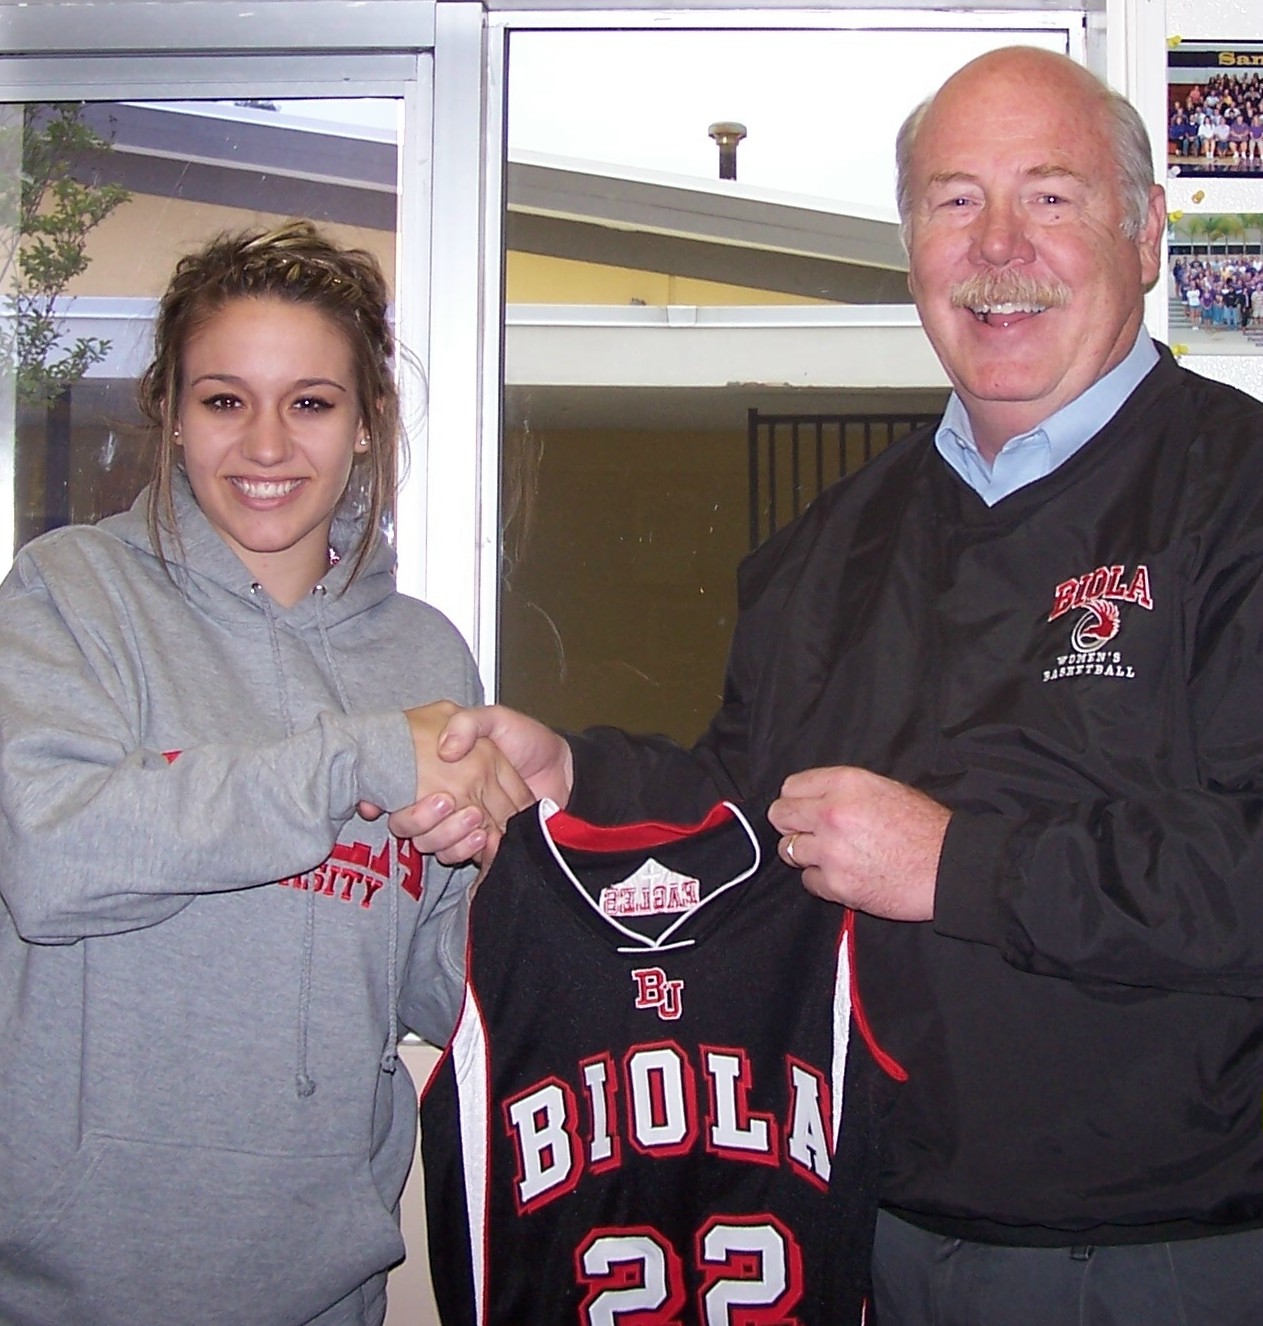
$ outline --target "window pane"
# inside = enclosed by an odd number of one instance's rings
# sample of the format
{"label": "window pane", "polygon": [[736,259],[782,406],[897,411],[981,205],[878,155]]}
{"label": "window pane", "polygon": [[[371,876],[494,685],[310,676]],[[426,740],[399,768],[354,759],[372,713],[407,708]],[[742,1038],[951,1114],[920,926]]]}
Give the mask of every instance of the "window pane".
{"label": "window pane", "polygon": [[0,161],[7,367],[0,397],[13,466],[12,548],[65,523],[95,520],[129,506],[147,478],[148,458],[135,399],[136,379],[148,361],[154,307],[179,257],[221,231],[274,225],[293,215],[311,217],[339,239],[374,251],[389,276],[393,273],[397,203],[397,101],[385,98],[290,101],[261,97],[229,102],[37,103],[0,107]]}

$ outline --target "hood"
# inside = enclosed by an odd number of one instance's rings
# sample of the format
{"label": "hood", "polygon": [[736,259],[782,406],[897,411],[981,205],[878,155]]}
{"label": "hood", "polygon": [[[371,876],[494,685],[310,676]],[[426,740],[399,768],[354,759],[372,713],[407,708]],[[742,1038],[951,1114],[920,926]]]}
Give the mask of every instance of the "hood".
{"label": "hood", "polygon": [[[395,590],[396,557],[388,542],[382,537],[353,582],[351,572],[365,522],[341,512],[334,519],[330,544],[340,560],[329,569],[316,588],[289,609],[273,602],[256,587],[253,575],[205,517],[181,468],[171,478],[177,532],[163,537],[163,550],[169,574],[194,607],[218,621],[256,620],[266,597],[269,612],[288,629],[299,631],[331,627],[373,608]],[[148,487],[144,488],[128,511],[101,521],[98,527],[149,557],[157,557],[147,522]]]}

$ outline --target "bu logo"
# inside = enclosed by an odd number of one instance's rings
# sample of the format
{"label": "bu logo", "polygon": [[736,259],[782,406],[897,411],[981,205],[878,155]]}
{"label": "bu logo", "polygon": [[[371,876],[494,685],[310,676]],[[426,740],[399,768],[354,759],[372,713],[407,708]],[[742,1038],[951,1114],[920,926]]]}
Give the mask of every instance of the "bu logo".
{"label": "bu logo", "polygon": [[655,1009],[662,1020],[678,1020],[682,1011],[682,992],[684,983],[682,979],[668,979],[664,970],[658,967],[632,969],[631,975],[636,987],[635,1008],[640,1009]]}

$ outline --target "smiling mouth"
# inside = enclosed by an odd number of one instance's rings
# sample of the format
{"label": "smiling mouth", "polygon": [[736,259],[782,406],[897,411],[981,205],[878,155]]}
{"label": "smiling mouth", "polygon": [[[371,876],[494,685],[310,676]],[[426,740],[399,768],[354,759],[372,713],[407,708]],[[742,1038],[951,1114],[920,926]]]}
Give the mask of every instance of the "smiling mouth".
{"label": "smiling mouth", "polygon": [[235,476],[230,481],[245,497],[260,500],[277,499],[288,495],[301,486],[303,479],[275,480],[253,479]]}
{"label": "smiling mouth", "polygon": [[1018,316],[1034,316],[1046,311],[1047,305],[1030,303],[1000,303],[975,307],[969,309],[977,321],[991,325],[1008,326],[1011,321]]}
{"label": "smiling mouth", "polygon": [[978,272],[950,289],[950,300],[953,307],[970,312],[977,321],[986,325],[1004,328],[1029,320],[1051,309],[1063,308],[1069,305],[1072,293],[1069,287],[1059,280],[1035,276],[1023,270],[1011,269],[995,269]]}

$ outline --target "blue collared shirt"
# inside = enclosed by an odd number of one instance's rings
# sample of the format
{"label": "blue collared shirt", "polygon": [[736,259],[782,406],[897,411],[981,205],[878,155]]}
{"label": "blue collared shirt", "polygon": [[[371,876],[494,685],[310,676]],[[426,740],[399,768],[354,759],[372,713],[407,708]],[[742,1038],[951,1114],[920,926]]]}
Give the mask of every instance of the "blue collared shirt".
{"label": "blue collared shirt", "polygon": [[1028,484],[1051,473],[1072,456],[1112,418],[1158,360],[1158,352],[1143,326],[1129,355],[1093,385],[1036,427],[1005,442],[990,466],[978,450],[966,410],[958,395],[953,391],[934,438],[940,454],[989,506]]}

